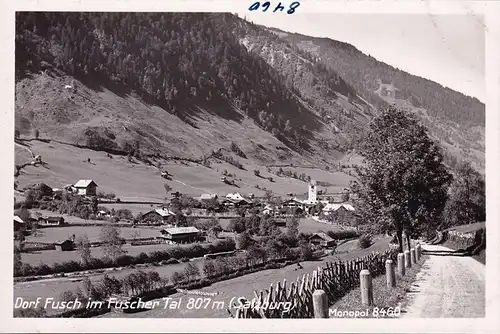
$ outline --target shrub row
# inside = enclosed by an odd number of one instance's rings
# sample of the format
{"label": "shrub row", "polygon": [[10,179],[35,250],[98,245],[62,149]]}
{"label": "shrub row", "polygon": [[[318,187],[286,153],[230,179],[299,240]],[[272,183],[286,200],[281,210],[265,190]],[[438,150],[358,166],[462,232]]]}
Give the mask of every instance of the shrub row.
{"label": "shrub row", "polygon": [[51,266],[44,264],[34,266],[24,263],[18,271],[14,273],[14,276],[40,276],[61,273],[65,273],[106,268],[117,267],[122,267],[132,265],[150,263],[156,263],[164,260],[201,257],[206,254],[230,251],[235,249],[235,244],[233,240],[228,239],[224,240],[220,240],[208,245],[202,245],[196,244],[189,247],[182,247],[178,246],[173,248],[161,251],[155,251],[148,254],[143,252],[136,256],[124,255],[117,257],[115,262],[106,258],[93,258],[86,264],[75,261],[69,261],[61,263],[56,263]]}

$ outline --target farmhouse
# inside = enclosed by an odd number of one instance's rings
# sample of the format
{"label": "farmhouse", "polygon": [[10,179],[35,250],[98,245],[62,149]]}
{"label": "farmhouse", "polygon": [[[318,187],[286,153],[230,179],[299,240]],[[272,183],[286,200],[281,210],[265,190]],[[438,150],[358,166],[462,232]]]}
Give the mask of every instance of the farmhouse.
{"label": "farmhouse", "polygon": [[25,225],[23,220],[19,217],[15,215],[14,216],[14,231],[18,231],[24,229],[24,227]]}
{"label": "farmhouse", "polygon": [[69,239],[67,239],[63,241],[57,241],[55,244],[55,246],[56,250],[61,251],[70,251],[74,250],[74,241]]}
{"label": "farmhouse", "polygon": [[60,226],[65,224],[65,221],[63,217],[58,217],[52,216],[50,217],[44,218],[40,218],[38,221],[38,225],[41,226]]}
{"label": "farmhouse", "polygon": [[148,212],[142,215],[141,223],[164,223],[167,218],[171,216],[175,215],[175,213],[165,208],[159,208]]}
{"label": "farmhouse", "polygon": [[192,227],[179,227],[169,228],[161,230],[162,235],[164,239],[168,242],[173,243],[188,243],[200,240],[200,232],[197,228],[190,226]]}
{"label": "farmhouse", "polygon": [[315,233],[309,238],[309,242],[314,245],[318,245],[324,247],[331,247],[335,245],[335,240],[323,232],[318,232],[320,233]]}
{"label": "farmhouse", "polygon": [[91,196],[96,196],[96,190],[98,186],[94,181],[90,180],[79,180],[74,186],[78,195]]}

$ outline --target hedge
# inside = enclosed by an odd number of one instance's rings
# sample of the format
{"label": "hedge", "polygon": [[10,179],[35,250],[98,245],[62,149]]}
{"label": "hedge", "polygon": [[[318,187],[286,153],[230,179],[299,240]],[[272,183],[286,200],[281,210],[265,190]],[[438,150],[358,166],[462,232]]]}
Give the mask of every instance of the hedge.
{"label": "hedge", "polygon": [[143,252],[136,256],[124,255],[118,257],[115,264],[112,260],[105,258],[94,258],[86,264],[75,261],[69,261],[61,263],[56,263],[51,266],[44,264],[34,266],[24,263],[19,271],[14,273],[14,277],[37,276],[41,276],[60,273],[66,273],[89,270],[128,266],[130,265],[155,263],[171,259],[177,259],[202,257],[206,254],[230,251],[235,249],[235,244],[233,240],[229,240],[217,241],[208,245],[203,245],[196,244],[189,247],[177,247],[162,251],[155,251],[148,254]]}

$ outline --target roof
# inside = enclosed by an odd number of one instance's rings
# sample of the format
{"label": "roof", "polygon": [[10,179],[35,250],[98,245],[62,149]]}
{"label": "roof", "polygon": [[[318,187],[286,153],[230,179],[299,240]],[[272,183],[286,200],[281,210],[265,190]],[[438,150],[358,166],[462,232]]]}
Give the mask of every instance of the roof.
{"label": "roof", "polygon": [[14,215],[14,221],[18,223],[24,223],[24,222],[21,218],[16,215]]}
{"label": "roof", "polygon": [[73,186],[76,188],[86,188],[90,186],[93,182],[97,187],[97,184],[92,180],[80,180]]}
{"label": "roof", "polygon": [[152,210],[148,212],[145,214],[144,215],[154,212],[158,214],[163,217],[167,217],[173,215],[175,215],[175,213],[167,209],[162,208],[159,208]]}
{"label": "roof", "polygon": [[215,194],[203,194],[200,196],[200,200],[207,200],[216,198],[219,195]]}
{"label": "roof", "polygon": [[336,211],[342,207],[347,210],[350,211],[355,211],[354,207],[353,206],[349,204],[345,204],[329,203],[323,209],[323,211]]}
{"label": "roof", "polygon": [[188,227],[178,227],[163,229],[162,232],[164,231],[169,234],[171,235],[180,234],[195,233],[199,233],[200,231],[195,227],[192,226]]}
{"label": "roof", "polygon": [[64,240],[59,240],[54,243],[54,244],[59,245],[63,244],[64,243],[69,242],[73,243],[74,242],[70,239],[66,239]]}
{"label": "roof", "polygon": [[331,242],[335,240],[326,234],[327,233],[321,232],[317,232],[319,233],[315,233],[309,238],[314,238],[312,237],[317,236],[319,237],[325,241],[327,242]]}
{"label": "roof", "polygon": [[47,217],[46,220],[57,221],[62,220],[60,219],[64,219],[63,217],[49,216],[51,217]]}

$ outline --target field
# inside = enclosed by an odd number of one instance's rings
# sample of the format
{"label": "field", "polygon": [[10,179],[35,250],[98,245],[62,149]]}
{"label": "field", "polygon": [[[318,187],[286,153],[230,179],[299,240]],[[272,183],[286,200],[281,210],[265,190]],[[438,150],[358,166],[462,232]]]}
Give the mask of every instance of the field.
{"label": "field", "polygon": [[[349,260],[366,255],[374,251],[382,251],[388,248],[389,238],[381,238],[375,242],[372,246],[366,249],[360,249],[354,252],[346,254],[329,256],[317,261],[301,262],[303,269],[296,270],[297,266],[293,265],[277,269],[265,270],[224,281],[219,282],[207,287],[200,289],[201,292],[214,293],[217,295],[210,298],[215,301],[223,301],[227,308],[232,298],[243,296],[247,298],[254,298],[253,291],[258,290],[268,289],[271,284],[275,285],[279,281],[283,282],[284,278],[290,283],[305,274],[310,274],[320,266],[328,261],[345,260]],[[179,309],[173,310],[157,308],[143,312],[133,314],[115,313],[109,313],[102,316],[103,317],[165,318],[222,318],[229,317],[226,308],[218,309],[209,308],[205,309],[191,310],[186,309],[186,305],[188,298],[205,298],[201,295],[186,295],[182,293],[178,293],[169,296],[175,300],[182,298],[183,307]]]}
{"label": "field", "polygon": [[[370,248],[354,250],[350,253],[329,256],[319,261],[302,262],[303,269],[297,271],[294,265],[272,270],[266,270],[213,284],[200,290],[206,292],[219,292],[213,300],[222,300],[227,302],[234,296],[243,296],[252,297],[254,289],[261,289],[268,288],[270,284],[285,279],[294,280],[299,276],[311,272],[326,261],[347,260],[366,255],[374,251],[382,251],[388,248],[389,238],[379,238]],[[81,285],[81,278],[56,278],[44,280],[18,283],[14,283],[14,298],[22,297],[28,300],[33,300],[37,297],[45,298],[50,297],[58,298],[62,292],[69,290],[76,291]],[[175,312],[161,309],[156,309],[140,313],[127,315],[120,313],[107,314],[106,317],[112,316],[143,317],[227,317],[226,309],[220,310],[201,310],[188,312],[184,308]],[[182,271],[186,263],[164,266],[149,266],[143,270],[156,270],[160,275],[170,277],[176,271]],[[123,277],[138,269],[127,269],[105,271],[111,276]],[[92,282],[97,282],[103,277],[104,273],[88,276]],[[195,259],[190,262],[202,269],[203,259]],[[181,292],[170,297],[175,298],[183,297]]]}
{"label": "field", "polygon": [[[275,193],[284,196],[288,193],[303,194],[307,193],[307,183],[293,178],[281,177],[268,173],[265,167],[249,160],[244,161],[246,170],[241,170],[226,163],[215,163],[209,168],[197,164],[189,163],[182,164],[176,161],[161,161],[161,168],[173,175],[173,180],[166,180],[160,177],[160,172],[157,168],[137,161],[129,162],[126,157],[112,154],[110,159],[106,153],[53,142],[32,141],[26,143],[35,154],[40,154],[46,166],[28,166],[23,169],[17,179],[19,190],[30,184],[43,182],[52,187],[59,188],[67,184],[72,184],[81,179],[93,179],[98,185],[98,191],[107,193],[112,192],[122,200],[163,202],[165,197],[164,183],[168,183],[173,190],[196,197],[203,193],[208,192],[224,195],[230,192],[239,192],[243,194],[253,193],[257,196],[263,196],[266,192],[255,187],[271,189]],[[340,172],[331,173],[317,169],[295,168],[298,173],[303,172],[320,181],[336,184],[331,190],[336,191],[348,186],[352,177]],[[15,149],[16,161],[23,161],[30,157],[24,146],[16,145]],[[237,187],[225,184],[220,181],[221,173],[225,170],[235,176],[231,178],[236,180]],[[253,169],[259,169],[262,177],[254,176]],[[273,177],[274,183],[267,180],[268,176]],[[145,207],[140,207],[137,212],[145,210]],[[86,162],[89,157],[91,162]]]}
{"label": "field", "polygon": [[[299,233],[313,233],[321,231],[325,232],[328,231],[338,231],[341,229],[338,225],[321,223],[311,218],[301,218],[299,221],[299,228],[298,226]],[[229,226],[231,219],[219,219],[219,223],[223,229],[227,228]],[[286,231],[286,227],[281,227],[282,231]]]}
{"label": "field", "polygon": [[[36,235],[37,236],[28,236],[26,241],[48,243],[66,239],[74,234],[77,238],[86,234],[89,239],[92,242],[98,241],[102,226],[68,226],[66,227],[54,227],[38,229]],[[156,229],[152,228],[145,228],[119,227],[122,238],[130,239],[133,238],[135,233],[138,233],[137,238],[145,238],[159,236],[159,228]]]}
{"label": "field", "polygon": [[456,226],[452,227],[446,230],[449,231],[454,231],[464,233],[474,232],[482,228],[484,228],[486,227],[486,223],[484,222],[481,222],[477,223],[471,224]]}
{"label": "field", "polygon": [[[49,251],[41,251],[29,253],[22,253],[22,261],[32,265],[38,265],[41,263],[49,265],[53,265],[55,263],[59,263],[69,261],[80,261],[81,257],[77,251],[63,251],[51,250]],[[143,252],[148,253],[155,251],[164,250],[175,246],[164,244],[142,245],[134,246],[127,244],[123,246],[123,250],[125,250],[127,255],[136,256]],[[104,254],[101,247],[91,248],[92,256],[96,258],[102,258]]]}
{"label": "field", "polygon": [[[75,291],[82,286],[82,277],[78,278],[57,278],[38,281],[24,282],[14,284],[14,299],[17,297],[22,297],[26,300],[36,300],[37,297],[47,298],[52,297],[57,299],[64,291]],[[165,276],[169,278],[174,272],[183,270],[187,263],[180,263],[154,267],[153,265],[141,268],[146,271],[153,270],[157,271],[162,277]],[[139,269],[127,268],[118,268],[120,269],[106,270],[106,273],[111,277],[122,278]],[[95,283],[102,279],[104,273],[85,276]],[[197,265],[201,268],[202,259],[195,259],[190,262]]]}

